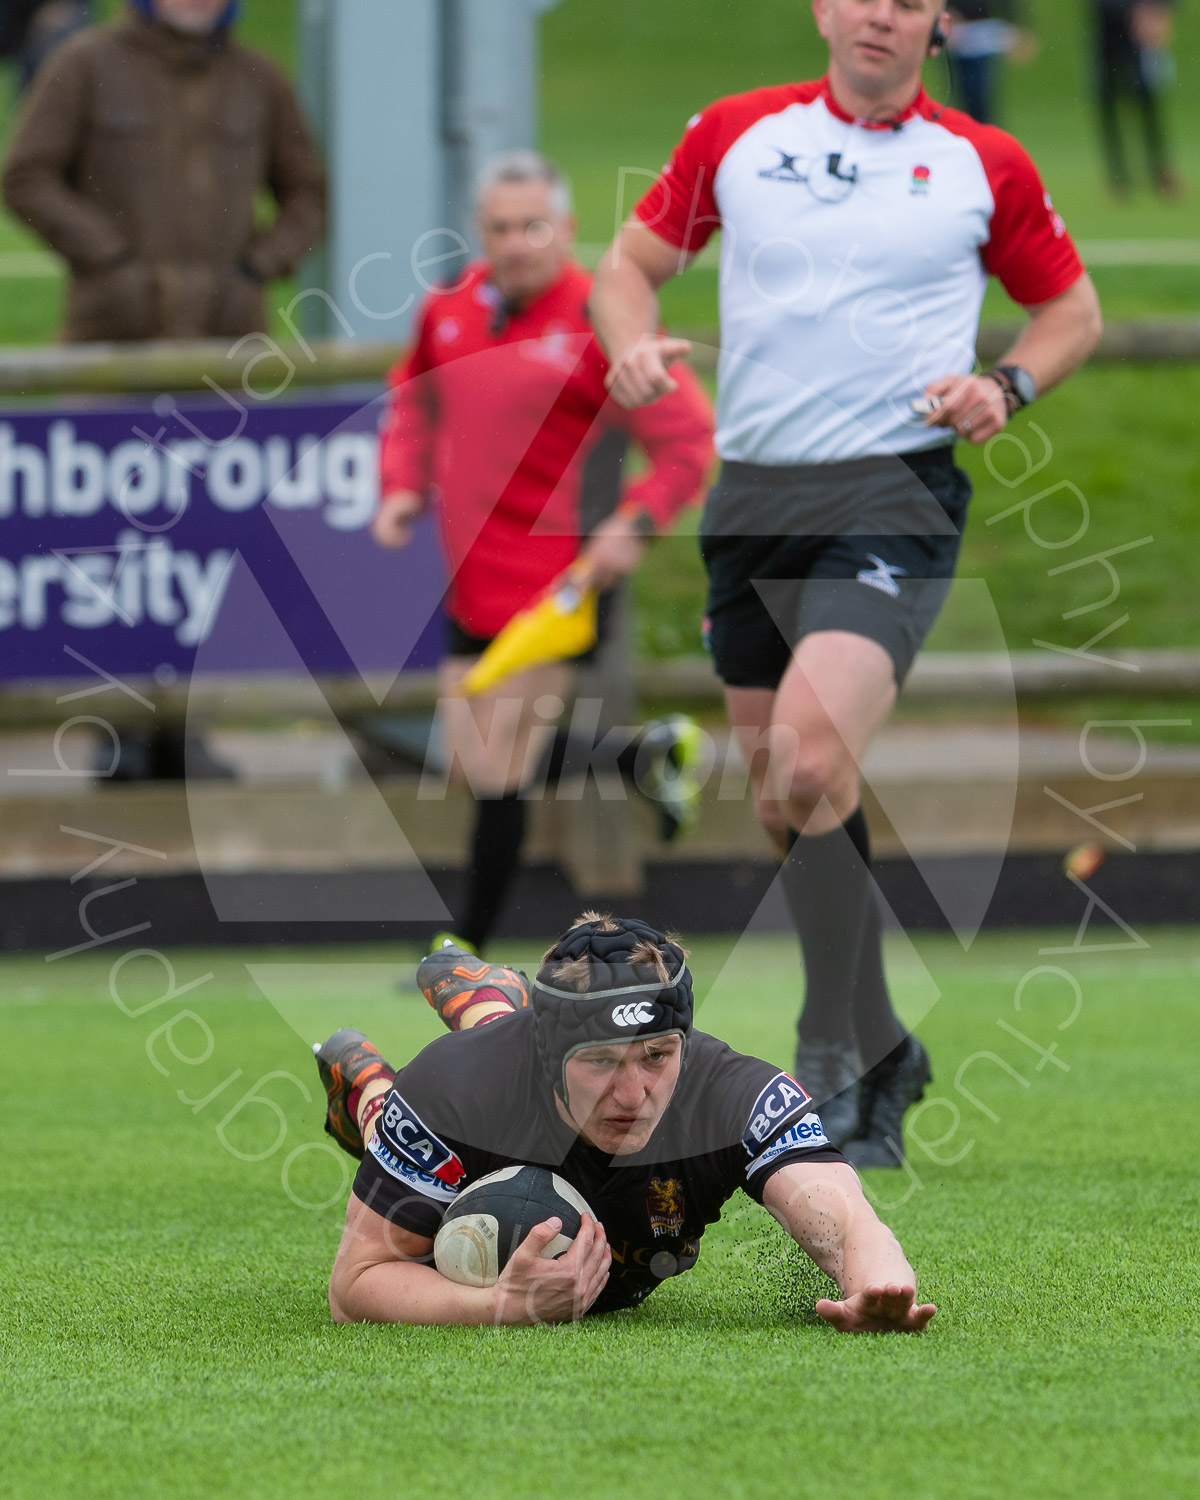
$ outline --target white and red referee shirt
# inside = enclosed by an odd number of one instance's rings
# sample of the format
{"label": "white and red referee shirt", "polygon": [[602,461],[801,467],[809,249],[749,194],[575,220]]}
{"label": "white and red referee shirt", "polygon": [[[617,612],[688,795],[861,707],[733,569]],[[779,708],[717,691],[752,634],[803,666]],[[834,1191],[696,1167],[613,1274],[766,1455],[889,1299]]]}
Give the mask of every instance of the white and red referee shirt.
{"label": "white and red referee shirt", "polygon": [[723,458],[764,465],[819,463],[930,447],[931,434],[910,406],[931,380],[972,371],[980,313],[988,275],[996,275],[1014,301],[1030,308],[1064,293],[1085,270],[1028,154],[1012,136],[935,102],[922,90],[907,111],[886,123],[857,120],[840,108],[824,79],[757,90],[719,100],[692,119],[669,164],[634,212],[656,235],[690,255],[721,230],[720,300],[722,329],[716,446]]}
{"label": "white and red referee shirt", "polygon": [[393,390],[381,432],[381,494],[412,490],[433,499],[451,579],[446,604],[448,612],[469,634],[491,638],[559,576],[580,551],[583,535],[580,507],[585,461],[606,431],[624,430],[647,456],[646,470],[625,489],[623,501],[649,513],[659,531],[667,531],[679,509],[698,498],[712,460],[712,416],[707,397],[694,374],[683,364],[673,370],[679,389],[651,406],[627,413],[609,399],[604,384],[609,365],[593,334],[586,308],[592,278],[572,262],[546,291],[521,308],[506,310],[482,263],[470,266],[455,287],[431,294],[423,306],[415,346],[389,377]]}

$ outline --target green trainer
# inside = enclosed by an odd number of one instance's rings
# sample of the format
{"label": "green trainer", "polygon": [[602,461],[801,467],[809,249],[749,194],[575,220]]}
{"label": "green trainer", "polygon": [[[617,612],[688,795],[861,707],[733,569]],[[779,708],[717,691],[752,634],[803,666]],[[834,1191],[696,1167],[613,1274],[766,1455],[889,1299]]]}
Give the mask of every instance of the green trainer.
{"label": "green trainer", "polygon": [[642,733],[639,745],[651,754],[650,765],[644,776],[644,793],[657,804],[661,838],[665,843],[692,829],[698,820],[701,788],[696,768],[702,763],[705,735],[699,724],[689,716],[677,713],[669,718],[647,722]]}

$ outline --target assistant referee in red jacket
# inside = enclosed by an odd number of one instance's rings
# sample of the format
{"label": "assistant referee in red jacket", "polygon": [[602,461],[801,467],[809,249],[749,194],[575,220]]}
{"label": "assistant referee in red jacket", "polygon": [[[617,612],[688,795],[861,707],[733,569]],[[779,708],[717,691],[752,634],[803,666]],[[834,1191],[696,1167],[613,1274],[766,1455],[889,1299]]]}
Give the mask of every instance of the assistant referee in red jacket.
{"label": "assistant referee in red jacket", "polygon": [[[480,950],[492,932],[520,858],[528,797],[555,780],[574,755],[570,738],[546,709],[570,697],[572,662],[527,669],[480,696],[465,700],[457,689],[481,653],[515,614],[536,600],[579,557],[600,589],[611,588],[637,565],[649,537],[668,529],[680,508],[697,499],[712,459],[712,416],[705,393],[686,366],[675,371],[678,387],[667,400],[627,412],[607,395],[608,362],[594,339],[586,306],[592,279],[572,258],[575,227],[568,184],[554,166],[536,153],[521,151],[495,158],[484,170],[478,196],[478,233],[484,255],[448,287],[432,291],[421,310],[413,352],[392,374],[393,395],[383,430],[380,510],[374,525],[375,540],[394,549],[408,544],[414,520],[432,506],[436,513],[448,566],[448,651],[438,673],[441,726],[452,772],[476,796],[477,813],[466,896],[455,937]],[[685,810],[672,802],[667,757],[677,762],[687,723],[668,719],[611,753],[615,768],[653,794],[660,793],[665,834],[675,831]],[[620,464],[630,438],[646,453],[646,471],[620,493]],[[595,766],[591,743],[577,748]]]}

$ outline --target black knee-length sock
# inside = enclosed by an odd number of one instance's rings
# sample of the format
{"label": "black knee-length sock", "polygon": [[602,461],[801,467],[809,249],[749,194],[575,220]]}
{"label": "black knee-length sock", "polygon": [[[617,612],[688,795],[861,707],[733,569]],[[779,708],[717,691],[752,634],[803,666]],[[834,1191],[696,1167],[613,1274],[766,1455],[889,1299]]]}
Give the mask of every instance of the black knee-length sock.
{"label": "black knee-length sock", "polygon": [[872,874],[872,859],[868,826],[860,806],[844,825],[862,859],[867,878],[866,904],[859,946],[859,961],[853,990],[855,1031],[864,1066],[870,1069],[904,1042],[907,1032],[895,1011],[884,971],[882,907],[878,888]]}
{"label": "black knee-length sock", "polygon": [[[500,797],[478,800],[463,915],[456,930],[458,935],[481,950],[491,936],[519,865],[527,826],[528,802],[519,792]],[[556,786],[568,764],[591,765],[600,772],[618,772],[632,784],[640,741],[636,735],[623,745],[607,744],[598,753],[582,739],[560,728],[549,746],[540,775],[534,778],[534,785],[544,788]]]}
{"label": "black knee-length sock", "polygon": [[870,845],[866,822],[860,807],[843,825],[823,835],[793,836],[784,864],[784,889],[803,952],[806,978],[805,1001],[798,1028],[802,1041],[858,1044],[868,1067],[902,1042],[905,1033],[893,1010],[883,971],[882,925],[874,883],[870,873]]}
{"label": "black knee-length sock", "polygon": [[481,951],[493,932],[519,864],[527,822],[527,804],[514,792],[502,797],[478,800],[464,910],[456,933]]}

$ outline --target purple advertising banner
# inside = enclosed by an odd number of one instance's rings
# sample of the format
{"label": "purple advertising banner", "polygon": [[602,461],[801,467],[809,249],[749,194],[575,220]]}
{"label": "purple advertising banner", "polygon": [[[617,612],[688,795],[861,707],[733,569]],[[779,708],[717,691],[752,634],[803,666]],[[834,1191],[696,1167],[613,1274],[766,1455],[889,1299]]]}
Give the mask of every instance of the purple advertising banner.
{"label": "purple advertising banner", "polygon": [[75,652],[122,676],[294,671],[300,662],[311,673],[340,674],[427,669],[442,651],[444,570],[432,524],[423,521],[407,549],[388,553],[373,542],[368,528],[378,502],[378,425],[385,395],[371,389],[302,400],[261,402],[222,397],[142,402],[74,399],[49,406],[0,409],[0,682],[85,675]]}

